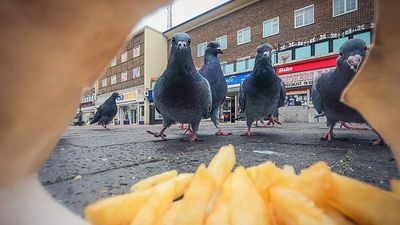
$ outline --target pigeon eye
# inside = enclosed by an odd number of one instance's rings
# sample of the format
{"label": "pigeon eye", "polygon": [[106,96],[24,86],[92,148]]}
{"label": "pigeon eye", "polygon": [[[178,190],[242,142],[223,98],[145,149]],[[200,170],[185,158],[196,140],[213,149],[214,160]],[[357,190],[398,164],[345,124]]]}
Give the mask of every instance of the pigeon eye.
{"label": "pigeon eye", "polygon": [[188,43],[189,44],[191,44],[191,40],[189,38]]}
{"label": "pigeon eye", "polygon": [[175,39],[172,39],[172,44],[175,44]]}
{"label": "pigeon eye", "polygon": [[343,54],[340,50],[339,55],[342,56],[343,56]]}

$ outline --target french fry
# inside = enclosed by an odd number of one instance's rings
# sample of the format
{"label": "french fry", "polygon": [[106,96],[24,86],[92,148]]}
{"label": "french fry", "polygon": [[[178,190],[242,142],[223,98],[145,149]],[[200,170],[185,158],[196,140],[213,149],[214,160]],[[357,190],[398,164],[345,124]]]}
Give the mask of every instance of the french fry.
{"label": "french fry", "polygon": [[322,224],[327,225],[335,225],[334,221],[328,216],[324,213],[322,209],[316,207],[313,201],[309,199],[302,193],[294,189],[286,187],[280,186],[275,186],[270,189],[271,201],[273,206],[274,214],[278,217],[278,221],[282,221],[285,225],[318,225]]}
{"label": "french fry", "polygon": [[398,199],[390,193],[375,187],[347,177],[335,174],[333,174],[334,187],[336,192],[331,199],[328,200],[330,204],[355,221],[360,224],[380,224],[391,225],[400,224],[400,200]]}
{"label": "french fry", "polygon": [[[184,174],[180,174],[176,177],[175,177],[170,180],[168,180],[176,183],[176,184],[174,196],[174,200],[179,198],[183,196],[184,192],[189,185],[193,178],[193,174],[189,173],[182,173]],[[160,186],[162,184],[161,182]]]}
{"label": "french fry", "polygon": [[137,192],[127,194],[110,197],[96,202],[86,207],[84,212],[86,220],[87,220],[93,225],[125,225],[130,224],[132,220],[136,215],[141,208],[147,201],[151,195],[151,191]]}
{"label": "french fry", "polygon": [[236,162],[235,152],[233,146],[231,145],[227,145],[229,146],[224,146],[220,148],[219,152],[215,155],[209,164],[207,170],[208,168],[209,173],[213,176],[216,181],[218,187],[220,187],[223,182],[226,178],[231,172]]}
{"label": "french fry", "polygon": [[263,163],[256,166],[251,167],[247,169],[248,174],[253,182],[256,186],[259,191],[264,194],[268,191],[268,189],[275,185],[289,185],[293,182],[294,176],[293,176],[279,168],[273,163],[270,161]]}
{"label": "french fry", "polygon": [[176,219],[178,218],[180,210],[179,207],[181,207],[183,201],[181,200],[180,200],[173,202],[173,203],[169,208],[165,214],[160,218],[156,224],[159,225],[174,225]]}
{"label": "french fry", "polygon": [[182,204],[177,213],[180,217],[175,218],[174,224],[179,225],[199,225],[203,224],[207,211],[208,204],[216,190],[216,183],[214,178],[208,171],[202,163],[197,170],[190,185],[185,192],[184,195]]}
{"label": "french fry", "polygon": [[393,192],[393,194],[399,198],[400,198],[400,180],[398,180],[392,179],[390,183],[392,192]]}
{"label": "french fry", "polygon": [[317,204],[317,206],[321,208],[327,216],[328,216],[334,221],[336,225],[356,225],[356,223],[348,217],[340,212],[340,211],[332,207],[332,206],[325,202],[322,203]]}
{"label": "french fry", "polygon": [[269,220],[267,210],[262,197],[248,175],[244,167],[239,167],[235,169],[232,175],[231,182],[231,193],[229,205],[229,214],[230,220],[233,225],[264,225],[269,224]]}
{"label": "french fry", "polygon": [[294,181],[294,188],[306,195],[309,198],[318,204],[319,203],[324,201],[329,195],[333,195],[334,190],[333,185],[333,181],[332,174],[328,165],[324,162],[318,162],[307,168],[302,170],[300,174]]}
{"label": "french fry", "polygon": [[205,224],[208,225],[219,225],[226,224],[226,225],[230,224],[229,211],[229,203],[230,197],[232,194],[231,187],[231,183],[230,181],[232,176],[230,174],[225,180],[221,188],[220,193],[216,198],[216,199],[210,213],[207,216]]}
{"label": "french fry", "polygon": [[289,165],[284,165],[282,171],[283,169],[283,172],[287,174],[289,176],[294,176],[292,177],[296,176],[296,174],[293,166]]}
{"label": "french fry", "polygon": [[156,175],[152,176],[140,181],[132,186],[131,185],[130,191],[132,192],[136,192],[145,190],[150,188],[158,184],[168,180],[177,176],[178,174],[176,170],[172,170]]}
{"label": "french fry", "polygon": [[175,193],[176,183],[175,181],[168,181],[163,183],[159,184],[154,187],[151,195],[148,200],[139,211],[133,220],[131,225],[152,225],[156,223],[158,218],[160,218],[167,210],[173,201]]}

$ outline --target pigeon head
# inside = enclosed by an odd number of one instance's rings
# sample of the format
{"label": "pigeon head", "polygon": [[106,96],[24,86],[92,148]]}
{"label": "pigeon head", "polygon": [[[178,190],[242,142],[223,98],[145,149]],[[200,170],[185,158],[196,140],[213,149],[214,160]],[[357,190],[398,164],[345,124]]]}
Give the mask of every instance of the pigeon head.
{"label": "pigeon head", "polygon": [[362,40],[357,38],[352,38],[354,39],[347,40],[341,47],[339,51],[339,56],[337,59],[337,66],[340,67],[344,67],[351,70],[355,72],[357,72],[365,58],[367,49],[366,43]]}
{"label": "pigeon head", "polygon": [[118,96],[120,95],[116,92],[115,92],[110,96],[114,98],[120,97]]}
{"label": "pigeon head", "polygon": [[217,56],[219,54],[223,54],[222,50],[220,49],[220,45],[219,43],[215,41],[212,41],[208,43],[205,51],[205,54],[211,54]]}
{"label": "pigeon head", "polygon": [[271,56],[272,46],[269,44],[262,44],[257,47],[257,51],[255,61],[256,64],[260,66],[265,66],[269,67],[272,66]]}
{"label": "pigeon head", "polygon": [[190,52],[191,37],[186,33],[177,33],[173,35],[171,41],[171,50],[174,50],[178,52],[184,53],[189,51]]}

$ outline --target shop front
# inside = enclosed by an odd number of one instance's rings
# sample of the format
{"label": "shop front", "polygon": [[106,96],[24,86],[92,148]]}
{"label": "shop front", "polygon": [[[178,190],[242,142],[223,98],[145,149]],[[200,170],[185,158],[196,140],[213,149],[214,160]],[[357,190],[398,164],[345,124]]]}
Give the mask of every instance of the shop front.
{"label": "shop front", "polygon": [[143,95],[142,90],[133,90],[135,91],[124,92],[126,93],[121,92],[119,97],[116,100],[118,111],[117,115],[114,119],[114,124],[126,125],[137,124],[144,124],[144,116]]}
{"label": "shop front", "polygon": [[81,99],[80,110],[79,108],[77,113],[79,113],[79,110],[81,111],[82,115],[82,120],[83,124],[89,124],[90,120],[94,117],[96,110],[95,106],[96,96],[94,95],[86,95]]}

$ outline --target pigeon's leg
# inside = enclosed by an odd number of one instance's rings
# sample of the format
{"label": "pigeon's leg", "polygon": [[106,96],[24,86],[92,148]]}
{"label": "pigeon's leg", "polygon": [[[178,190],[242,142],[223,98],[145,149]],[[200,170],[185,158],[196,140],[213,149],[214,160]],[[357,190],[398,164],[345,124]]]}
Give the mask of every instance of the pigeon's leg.
{"label": "pigeon's leg", "polygon": [[341,122],[340,128],[344,127],[348,129],[355,130],[369,130],[366,128],[359,127],[354,124],[351,123]]}
{"label": "pigeon's leg", "polygon": [[218,130],[215,134],[215,135],[220,136],[225,136],[232,135],[232,133],[226,132],[220,127],[219,122],[219,107],[215,109],[211,112],[211,118],[215,126]]}
{"label": "pigeon's leg", "polygon": [[[189,126],[190,125],[186,126],[186,125],[182,123],[179,127],[180,129],[184,130],[188,131],[187,130]],[[185,133],[186,133],[186,132],[185,131]]]}
{"label": "pigeon's leg", "polygon": [[107,128],[106,125],[108,124],[102,124],[102,125],[106,130],[110,130],[110,128]]}
{"label": "pigeon's leg", "polygon": [[252,118],[251,120],[248,116],[246,120],[247,128],[248,128],[246,132],[241,135],[242,136],[247,136],[249,137],[258,135],[258,133],[253,132],[249,131],[251,130],[252,122],[253,124]]}
{"label": "pigeon's leg", "polygon": [[191,124],[188,124],[186,129],[184,133],[185,134],[187,134],[188,132],[189,135],[193,133],[193,131],[190,125]]}
{"label": "pigeon's leg", "polygon": [[282,125],[282,123],[277,120],[273,115],[270,115],[269,118],[269,123],[268,121],[267,126],[272,125],[270,124],[275,125],[276,122],[277,124]]}
{"label": "pigeon's leg", "polygon": [[330,124],[328,132],[325,136],[320,139],[322,140],[326,140],[330,142],[333,141],[334,137],[333,132],[334,124],[333,126],[331,125]]}
{"label": "pigeon's leg", "polygon": [[[261,117],[261,119],[256,121],[256,123],[255,127],[258,128],[269,128],[269,126],[265,124],[263,119]],[[263,123],[263,126],[259,126],[258,123],[259,121],[262,125]]]}
{"label": "pigeon's leg", "polygon": [[199,126],[200,120],[198,123],[194,123],[190,124],[190,126],[192,129],[192,133],[191,133],[189,138],[188,141],[189,142],[200,141],[204,141],[204,140],[198,137],[197,138],[197,133]]}

